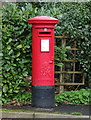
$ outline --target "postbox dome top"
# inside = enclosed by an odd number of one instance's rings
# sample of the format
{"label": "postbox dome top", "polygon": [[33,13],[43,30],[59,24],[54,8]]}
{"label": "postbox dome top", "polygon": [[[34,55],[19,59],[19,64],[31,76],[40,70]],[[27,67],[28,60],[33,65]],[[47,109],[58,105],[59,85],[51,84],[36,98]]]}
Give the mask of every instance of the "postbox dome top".
{"label": "postbox dome top", "polygon": [[46,16],[39,16],[35,17],[28,19],[28,23],[54,23],[54,24],[58,23],[58,19],[52,17]]}

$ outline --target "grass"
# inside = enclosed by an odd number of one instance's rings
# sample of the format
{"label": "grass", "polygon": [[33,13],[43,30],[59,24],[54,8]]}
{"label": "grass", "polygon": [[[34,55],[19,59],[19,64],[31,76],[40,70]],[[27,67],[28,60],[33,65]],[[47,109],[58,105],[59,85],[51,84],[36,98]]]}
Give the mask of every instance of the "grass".
{"label": "grass", "polygon": [[75,112],[71,113],[71,115],[82,115],[82,113],[78,112]]}

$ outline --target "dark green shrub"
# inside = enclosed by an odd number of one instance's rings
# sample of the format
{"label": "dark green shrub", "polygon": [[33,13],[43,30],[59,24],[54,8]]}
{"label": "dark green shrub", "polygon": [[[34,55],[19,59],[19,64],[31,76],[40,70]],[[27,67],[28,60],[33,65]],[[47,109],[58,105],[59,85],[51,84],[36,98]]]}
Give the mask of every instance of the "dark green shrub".
{"label": "dark green shrub", "polygon": [[89,104],[91,100],[91,89],[80,89],[82,90],[74,91],[67,91],[61,94],[56,95],[56,97],[55,98],[57,103],[61,103],[65,101],[69,102],[73,104]]}
{"label": "dark green shrub", "polygon": [[18,101],[16,102],[23,103],[30,102],[31,103],[32,96],[31,92],[23,92],[25,93],[20,93],[15,96],[14,96],[13,100]]}
{"label": "dark green shrub", "polygon": [[3,74],[2,72],[3,77],[2,84],[3,84],[2,95],[3,101],[1,102],[5,103],[12,100],[15,96],[20,93],[24,93],[24,90],[20,88],[29,85],[31,81],[30,82],[26,82],[23,80],[26,76],[30,76],[31,74],[31,43],[32,45],[31,38],[31,25],[27,23],[28,18],[33,16],[31,15],[34,14],[35,14],[35,9],[31,7],[33,6],[30,4],[28,4],[26,8],[23,8],[23,6],[20,10],[16,4],[10,3],[3,6],[2,29],[2,35],[3,53],[3,57],[2,68]]}

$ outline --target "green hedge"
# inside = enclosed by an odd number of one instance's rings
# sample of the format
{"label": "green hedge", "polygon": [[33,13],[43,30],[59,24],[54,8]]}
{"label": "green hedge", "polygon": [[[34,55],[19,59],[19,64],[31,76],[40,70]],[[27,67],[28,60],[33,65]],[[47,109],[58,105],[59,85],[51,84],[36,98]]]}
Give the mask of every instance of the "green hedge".
{"label": "green hedge", "polygon": [[24,93],[24,89],[20,89],[22,88],[20,87],[27,86],[31,83],[27,82],[26,82],[22,79],[25,78],[27,76],[31,75],[31,39],[31,25],[28,24],[27,21],[29,17],[33,17],[33,14],[35,14],[35,10],[30,3],[27,7],[28,8],[21,8],[23,9],[18,8],[18,6],[14,4],[10,3],[3,6],[3,10],[2,29],[2,35],[3,53],[3,62],[2,69],[3,73],[3,78],[2,82],[3,86],[2,92],[3,91],[2,97],[3,99],[3,103],[5,103],[12,100],[16,95],[20,93],[22,94]]}
{"label": "green hedge", "polygon": [[[87,73],[86,76],[90,78],[91,71],[90,70],[91,56],[91,52],[90,48],[91,42],[90,38],[91,34],[90,32],[91,24],[90,20],[91,22],[90,16],[91,18],[90,10],[91,6],[90,2],[86,3],[37,3],[39,4],[33,3],[20,3],[14,4],[16,3],[6,3],[3,7],[2,9],[3,13],[2,20],[2,42],[3,46],[2,67],[2,73],[3,77],[2,84],[3,88],[2,89],[2,99],[3,103],[6,103],[17,98],[18,99],[17,95],[20,94],[22,95],[25,91],[24,89],[21,89],[25,86],[29,86],[31,81],[30,82],[24,81],[24,78],[31,75],[31,57],[32,59],[31,52],[31,43],[32,45],[31,38],[31,24],[28,24],[27,20],[30,18],[37,16],[43,15],[50,16],[58,18],[60,22],[59,23],[56,27],[56,35],[60,35],[64,34],[69,36],[71,38],[75,37],[74,38],[78,40],[78,45],[82,50],[79,54],[78,52],[79,57],[78,58],[83,67],[83,70]],[[60,66],[62,64],[59,58],[66,58],[66,54],[67,48],[61,47],[56,47],[55,50],[57,54],[56,55],[56,65]],[[61,49],[64,52],[57,52]],[[25,97],[26,97],[28,93],[26,91]]]}
{"label": "green hedge", "polygon": [[[40,13],[43,15],[48,15],[53,16],[59,19],[60,23],[56,25],[56,35],[65,35],[69,36],[69,37],[72,42],[73,37],[77,42],[78,46],[76,47],[81,48],[81,51],[78,51],[77,56],[79,61],[82,66],[82,71],[86,72],[85,73],[85,75],[86,81],[90,80],[91,80],[91,69],[90,71],[91,65],[91,2],[80,3],[76,3],[72,2],[74,3],[48,3],[42,4],[41,2],[41,6],[42,10],[40,10]],[[43,4],[43,8],[42,6]]]}

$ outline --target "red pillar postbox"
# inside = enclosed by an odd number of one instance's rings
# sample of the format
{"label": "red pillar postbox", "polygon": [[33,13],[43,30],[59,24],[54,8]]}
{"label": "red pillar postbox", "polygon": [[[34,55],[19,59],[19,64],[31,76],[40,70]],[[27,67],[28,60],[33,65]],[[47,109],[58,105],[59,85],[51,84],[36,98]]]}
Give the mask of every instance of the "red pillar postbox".
{"label": "red pillar postbox", "polygon": [[54,27],[57,22],[58,24],[58,20],[54,18],[47,16],[38,16],[30,19],[28,19],[28,23],[32,23],[32,105],[36,107],[53,107],[55,102],[54,101]]}

